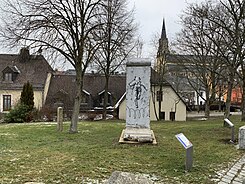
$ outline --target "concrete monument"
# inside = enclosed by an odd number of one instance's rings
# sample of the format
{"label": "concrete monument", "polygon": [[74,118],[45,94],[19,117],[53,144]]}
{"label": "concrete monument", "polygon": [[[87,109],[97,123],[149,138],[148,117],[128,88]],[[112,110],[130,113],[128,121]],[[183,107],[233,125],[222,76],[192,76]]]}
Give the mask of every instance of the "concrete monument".
{"label": "concrete monument", "polygon": [[127,73],[126,80],[126,127],[123,131],[119,142],[131,141],[132,142],[152,142],[156,143],[155,138],[153,132],[150,128],[150,119],[149,115],[150,111],[149,107],[150,97],[150,84],[151,64],[149,60],[143,59],[135,59],[127,62],[127,66],[126,73]]}

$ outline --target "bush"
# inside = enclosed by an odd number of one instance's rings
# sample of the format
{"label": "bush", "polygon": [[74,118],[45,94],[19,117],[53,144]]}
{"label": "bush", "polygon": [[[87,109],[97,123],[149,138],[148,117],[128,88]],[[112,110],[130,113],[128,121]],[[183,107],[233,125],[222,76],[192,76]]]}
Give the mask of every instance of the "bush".
{"label": "bush", "polygon": [[10,112],[9,113],[5,115],[4,120],[5,123],[18,123],[29,122],[33,119],[32,114],[32,110],[31,112],[29,106],[22,104],[18,104],[14,109],[10,110]]}
{"label": "bush", "polygon": [[21,94],[20,100],[21,104],[24,104],[28,106],[29,108],[29,110],[33,110],[34,106],[34,94],[32,85],[29,82],[28,80],[28,82],[24,84]]}

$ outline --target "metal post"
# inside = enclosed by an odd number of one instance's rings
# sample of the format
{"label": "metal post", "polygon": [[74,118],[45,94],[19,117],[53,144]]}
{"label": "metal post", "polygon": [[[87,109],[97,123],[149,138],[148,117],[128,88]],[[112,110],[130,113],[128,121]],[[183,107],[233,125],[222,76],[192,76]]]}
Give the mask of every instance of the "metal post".
{"label": "metal post", "polygon": [[224,127],[225,125],[231,128],[231,142],[235,143],[233,142],[235,141],[234,134],[234,125],[229,119],[225,118],[224,121]]}
{"label": "metal post", "polygon": [[234,144],[235,139],[234,136],[234,126],[232,126],[231,129],[231,140]]}
{"label": "metal post", "polygon": [[186,158],[185,169],[186,171],[190,171],[192,167],[193,163],[193,146],[191,146],[187,148],[186,151]]}

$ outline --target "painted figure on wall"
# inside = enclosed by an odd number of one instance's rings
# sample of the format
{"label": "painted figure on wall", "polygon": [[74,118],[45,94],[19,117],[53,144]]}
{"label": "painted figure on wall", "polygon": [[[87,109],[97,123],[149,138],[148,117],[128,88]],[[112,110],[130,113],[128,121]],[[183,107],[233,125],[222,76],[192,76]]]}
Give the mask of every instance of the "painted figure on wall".
{"label": "painted figure on wall", "polygon": [[143,99],[142,98],[142,96],[143,90],[147,91],[147,90],[144,84],[143,85],[140,77],[136,77],[136,75],[133,80],[128,84],[131,90],[133,90],[130,92],[134,93],[132,95],[134,98],[134,102],[137,109],[139,106],[139,100]]}

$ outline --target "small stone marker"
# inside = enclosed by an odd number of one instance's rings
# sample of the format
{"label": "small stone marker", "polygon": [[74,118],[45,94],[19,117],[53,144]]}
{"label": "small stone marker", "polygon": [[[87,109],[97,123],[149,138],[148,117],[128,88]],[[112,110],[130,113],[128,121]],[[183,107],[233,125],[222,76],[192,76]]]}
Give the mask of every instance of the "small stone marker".
{"label": "small stone marker", "polygon": [[150,84],[151,62],[145,59],[137,59],[127,62],[126,74],[127,72],[126,81],[126,129],[123,130],[119,141],[121,143],[143,143],[147,142],[151,143],[156,144],[156,140],[153,132],[150,128],[150,107],[149,109],[150,103]]}
{"label": "small stone marker", "polygon": [[233,142],[235,141],[234,134],[234,124],[227,118],[225,118],[224,121],[224,126],[229,125],[227,126],[231,128],[231,142],[235,143]]}
{"label": "small stone marker", "polygon": [[130,173],[126,172],[114,171],[107,182],[104,183],[107,184],[153,184],[153,182],[149,179],[141,175],[137,175]]}
{"label": "small stone marker", "polygon": [[63,107],[58,107],[57,110],[57,131],[61,131],[59,132],[63,131]]}
{"label": "small stone marker", "polygon": [[185,169],[186,171],[190,171],[192,167],[193,163],[193,146],[192,144],[186,137],[183,133],[182,133],[175,135],[175,136],[185,149],[186,151],[186,156]]}
{"label": "small stone marker", "polygon": [[245,126],[243,126],[239,128],[238,142],[239,148],[240,149],[245,149]]}

